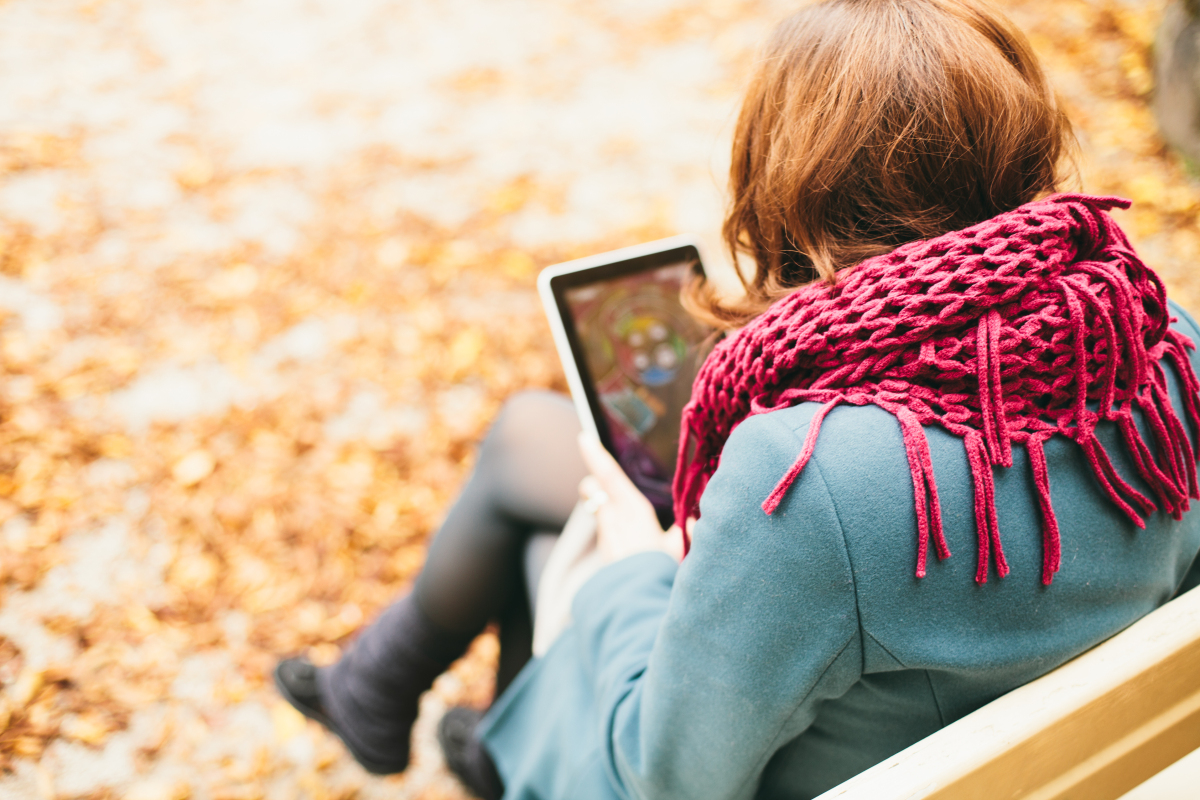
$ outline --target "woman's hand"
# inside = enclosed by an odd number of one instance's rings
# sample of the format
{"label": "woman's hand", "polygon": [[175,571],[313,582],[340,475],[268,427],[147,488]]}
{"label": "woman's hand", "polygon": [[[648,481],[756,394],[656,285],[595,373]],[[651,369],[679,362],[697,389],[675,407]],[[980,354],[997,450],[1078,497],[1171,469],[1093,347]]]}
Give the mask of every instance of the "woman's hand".
{"label": "woman's hand", "polygon": [[580,483],[581,496],[594,502],[596,507],[598,549],[603,561],[610,563],[637,553],[657,550],[666,552],[678,560],[682,560],[682,538],[676,526],[664,532],[649,501],[633,483],[596,437],[583,432],[579,438],[581,452],[591,474]]}

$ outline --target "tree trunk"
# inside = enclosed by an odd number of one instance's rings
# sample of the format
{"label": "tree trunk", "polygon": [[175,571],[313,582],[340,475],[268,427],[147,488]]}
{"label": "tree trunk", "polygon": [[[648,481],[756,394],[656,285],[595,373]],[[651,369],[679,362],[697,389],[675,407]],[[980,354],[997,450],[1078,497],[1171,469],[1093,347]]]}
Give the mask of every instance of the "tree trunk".
{"label": "tree trunk", "polygon": [[1200,0],[1181,0],[1168,7],[1157,34],[1155,49],[1155,76],[1154,111],[1164,138],[1183,155],[1194,170],[1200,165]]}

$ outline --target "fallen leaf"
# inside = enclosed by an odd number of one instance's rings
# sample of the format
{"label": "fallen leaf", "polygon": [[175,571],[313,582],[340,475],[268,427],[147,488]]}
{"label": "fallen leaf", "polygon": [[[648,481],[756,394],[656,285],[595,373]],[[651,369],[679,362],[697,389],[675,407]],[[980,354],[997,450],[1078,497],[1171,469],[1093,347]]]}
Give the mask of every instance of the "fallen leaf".
{"label": "fallen leaf", "polygon": [[172,475],[180,485],[186,487],[191,486],[201,481],[212,473],[215,467],[215,461],[210,453],[203,450],[197,450],[190,453],[175,463],[172,469]]}
{"label": "fallen leaf", "polygon": [[60,724],[60,732],[65,736],[88,744],[95,745],[102,743],[115,728],[106,716],[97,712],[84,712],[86,713],[65,718]]}
{"label": "fallen leaf", "polygon": [[304,732],[307,726],[305,717],[285,701],[279,700],[274,703],[271,708],[271,715],[276,741],[285,742]]}

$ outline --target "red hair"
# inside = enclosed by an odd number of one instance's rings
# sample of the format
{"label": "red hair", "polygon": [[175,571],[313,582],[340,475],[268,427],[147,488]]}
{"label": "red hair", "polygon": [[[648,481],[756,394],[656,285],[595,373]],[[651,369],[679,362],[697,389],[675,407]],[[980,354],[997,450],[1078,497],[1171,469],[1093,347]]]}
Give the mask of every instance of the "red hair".
{"label": "red hair", "polygon": [[739,255],[748,256],[755,268],[750,279],[737,267],[746,294],[737,301],[721,301],[708,283],[696,282],[684,294],[692,312],[723,328],[741,325],[781,297],[814,279],[833,283],[839,271],[905,243],[969,227],[1057,189],[1073,149],[1074,135],[1025,36],[1002,14],[978,0],[826,0],[801,10],[778,26],[746,94],[736,128],[730,177],[731,203],[722,233],[737,265]]}

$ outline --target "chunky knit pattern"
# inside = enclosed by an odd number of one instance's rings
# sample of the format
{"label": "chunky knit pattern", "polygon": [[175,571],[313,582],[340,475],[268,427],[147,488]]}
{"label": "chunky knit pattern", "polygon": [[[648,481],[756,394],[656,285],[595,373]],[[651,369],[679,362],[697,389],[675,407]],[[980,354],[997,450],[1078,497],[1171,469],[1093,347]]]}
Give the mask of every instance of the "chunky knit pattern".
{"label": "chunky knit pattern", "polygon": [[[1179,519],[1198,492],[1195,454],[1169,397],[1161,360],[1171,363],[1180,375],[1186,417],[1194,433],[1200,433],[1200,385],[1185,353],[1194,343],[1172,330],[1161,280],[1141,262],[1107,210],[1128,207],[1127,200],[1057,194],[969,228],[905,246],[855,266],[834,286],[810,284],[774,304],[759,318],[718,345],[700,370],[684,414],[674,493],[676,520],[699,516],[699,500],[732,430],[748,417],[812,400],[823,404],[812,419],[800,456],[761,506],[771,515],[812,456],[823,418],[838,404],[876,405],[895,415],[900,425],[912,475],[918,539],[917,577],[924,577],[930,538],[939,558],[949,557],[924,425],[937,425],[963,438],[974,483],[978,549],[977,582],[986,582],[993,558],[1001,578],[1008,573],[997,522],[992,468],[1012,466],[1012,443],[1026,446],[1039,501],[1044,535],[1043,583],[1049,584],[1060,563],[1060,541],[1042,444],[1057,433],[1078,443],[1103,491],[1139,528],[1157,507]],[[1116,422],[1141,479],[1151,488],[1158,504],[1121,478],[1093,432],[1101,419]],[[1133,419],[1139,409],[1152,433],[1152,442],[1143,441]]]}

